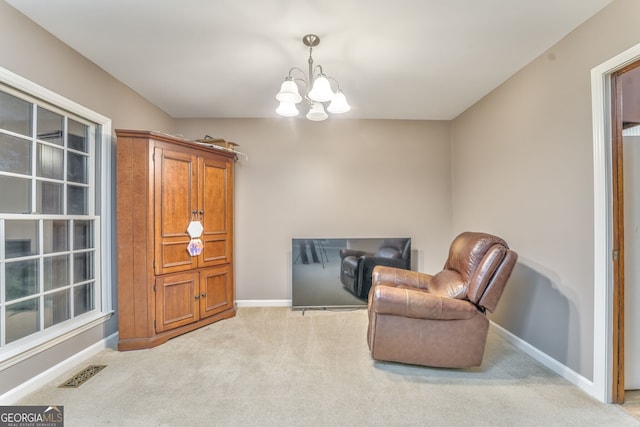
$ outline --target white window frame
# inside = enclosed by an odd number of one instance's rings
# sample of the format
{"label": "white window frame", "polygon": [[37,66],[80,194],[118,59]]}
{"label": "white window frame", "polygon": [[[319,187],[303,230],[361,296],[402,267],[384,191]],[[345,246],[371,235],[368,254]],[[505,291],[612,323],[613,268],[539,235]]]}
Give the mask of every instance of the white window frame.
{"label": "white window frame", "polygon": [[95,135],[97,148],[101,150],[94,155],[100,155],[100,197],[100,210],[95,212],[96,223],[101,229],[95,235],[96,254],[100,254],[95,260],[96,284],[99,290],[99,304],[95,310],[46,329],[35,336],[22,338],[8,348],[0,348],[0,371],[23,361],[107,321],[113,315],[112,298],[112,277],[111,234],[112,183],[109,172],[111,168],[111,132],[112,124],[110,119],[10,71],[0,67],[0,83],[34,98],[38,99],[57,108],[78,116],[96,124],[99,130]]}

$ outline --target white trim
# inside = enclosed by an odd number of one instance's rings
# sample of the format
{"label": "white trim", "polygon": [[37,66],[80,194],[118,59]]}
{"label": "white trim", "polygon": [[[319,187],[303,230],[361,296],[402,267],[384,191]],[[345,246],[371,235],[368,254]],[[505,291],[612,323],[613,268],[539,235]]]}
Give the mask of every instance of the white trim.
{"label": "white trim", "polygon": [[551,357],[497,324],[491,321],[491,326],[496,333],[517,348],[530,356],[560,376],[576,386],[586,393],[593,396],[593,391],[594,383]]}
{"label": "white trim", "polygon": [[612,400],[612,351],[613,283],[611,258],[612,242],[611,162],[610,157],[611,146],[610,91],[610,74],[640,59],[640,43],[591,70],[594,174],[594,333],[593,396],[601,401],[608,403]]}
{"label": "white trim", "polygon": [[[58,109],[65,110],[65,115],[69,113],[76,118],[94,123],[100,131],[91,136],[94,148],[99,141],[101,150],[100,157],[100,177],[101,189],[100,212],[93,212],[95,224],[100,227],[100,234],[95,236],[96,242],[95,254],[96,258],[96,278],[99,278],[101,295],[95,299],[102,298],[96,312],[86,316],[78,316],[84,323],[80,326],[75,322],[69,326],[62,326],[52,330],[62,334],[50,339],[48,335],[43,335],[42,339],[47,341],[36,340],[34,348],[30,345],[17,347],[8,354],[2,355],[9,358],[0,363],[0,371],[18,363],[57,344],[83,331],[105,322],[112,314],[112,261],[111,250],[112,214],[111,157],[111,133],[112,123],[110,119],[50,90],[1,67],[0,68],[0,82],[16,91],[20,91],[29,97],[42,101]],[[94,149],[92,153],[95,157],[98,153]]]}
{"label": "white trim", "polygon": [[102,304],[101,309],[104,313],[113,311],[112,290],[112,270],[113,266],[112,253],[112,226],[113,218],[111,210],[112,206],[112,174],[110,168],[112,164],[111,157],[112,153],[111,140],[111,120],[107,119],[101,123],[101,131],[102,141],[100,141],[101,153],[101,169],[100,174],[101,194],[100,207],[101,205],[100,220],[101,234],[100,238],[101,250],[101,280]]}
{"label": "white trim", "polygon": [[[110,119],[91,110],[79,104],[48,89],[18,75],[4,68],[0,67],[0,81],[4,82],[8,85],[24,92],[30,96],[35,97],[52,104],[55,106],[64,108],[75,114],[99,124],[112,124]],[[110,133],[111,127],[109,126],[106,133]]]}
{"label": "white trim", "polygon": [[236,300],[237,307],[292,307],[292,300]]}
{"label": "white trim", "polygon": [[0,405],[9,405],[14,404],[22,398],[35,391],[64,373],[68,371],[104,350],[108,348],[116,349],[118,338],[118,333],[114,333],[108,337],[79,352],[18,386],[12,389],[0,396]]}

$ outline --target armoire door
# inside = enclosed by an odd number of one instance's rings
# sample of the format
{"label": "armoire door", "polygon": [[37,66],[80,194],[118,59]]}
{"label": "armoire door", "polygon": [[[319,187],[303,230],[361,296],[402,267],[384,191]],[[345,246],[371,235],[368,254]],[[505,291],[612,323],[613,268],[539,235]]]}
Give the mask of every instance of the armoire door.
{"label": "armoire door", "polygon": [[203,250],[199,260],[199,266],[204,267],[230,263],[232,256],[232,169],[229,162],[201,157],[199,161],[199,170],[200,174],[199,183],[199,213],[204,229],[202,236]]}
{"label": "armoire door", "polygon": [[232,265],[226,265],[220,267],[210,268],[201,270],[200,283],[200,317],[203,318],[214,315],[228,309],[232,308],[234,304],[233,291]]}
{"label": "armoire door", "polygon": [[156,243],[155,270],[156,274],[164,274],[173,272],[184,271],[197,267],[197,257],[191,257],[187,249],[191,239],[187,231],[189,224],[197,215],[197,158],[192,154],[156,147],[154,154],[155,171],[154,176],[155,198],[155,233]]}
{"label": "armoire door", "polygon": [[199,319],[199,276],[197,272],[187,272],[174,274],[158,277],[155,284],[156,302],[156,319],[155,326],[156,332],[162,332],[195,322]]}

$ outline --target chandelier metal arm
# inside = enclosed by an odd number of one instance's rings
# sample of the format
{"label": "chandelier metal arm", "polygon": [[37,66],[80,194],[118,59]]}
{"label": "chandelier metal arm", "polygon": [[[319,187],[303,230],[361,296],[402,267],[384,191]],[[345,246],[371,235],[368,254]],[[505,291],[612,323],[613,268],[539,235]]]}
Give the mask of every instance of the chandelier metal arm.
{"label": "chandelier metal arm", "polygon": [[305,78],[293,78],[292,76],[292,80],[295,82],[300,82],[303,86],[304,89],[302,95],[303,98],[308,101],[311,101],[307,94],[308,94],[309,88],[309,86]]}
{"label": "chandelier metal arm", "polygon": [[336,79],[331,76],[325,75],[325,77],[329,80],[333,81],[336,85],[338,91],[341,91],[339,83]]}
{"label": "chandelier metal arm", "polygon": [[[303,85],[304,89],[303,94],[303,98],[309,100],[307,94],[309,90],[310,85],[306,78],[305,72],[300,68],[294,66],[289,70],[287,78],[295,82],[299,82]],[[293,74],[294,70],[295,71],[299,72],[302,77],[294,77]]]}
{"label": "chandelier metal arm", "polygon": [[[292,67],[288,73],[288,78],[293,79],[291,80],[302,82],[306,88],[310,87],[310,86],[314,79],[314,72],[311,72],[309,80],[302,69],[298,67]],[[337,89],[340,90],[340,86],[338,81],[333,77],[328,75],[324,75],[323,70],[321,65],[316,65],[313,71],[319,69],[320,71],[319,75],[323,75],[329,80],[333,81],[336,85]],[[297,71],[302,74],[303,78],[297,78],[292,75],[293,71]]]}
{"label": "chandelier metal arm", "polygon": [[314,79],[324,74],[322,66],[318,64],[313,68],[313,72],[312,74],[310,69],[310,75],[311,81],[316,80]]}
{"label": "chandelier metal arm", "polygon": [[295,66],[291,68],[288,73],[288,77],[293,79],[294,78],[292,74],[294,70],[295,71],[298,71],[303,77],[303,79],[307,79],[306,78],[305,72],[300,68]]}

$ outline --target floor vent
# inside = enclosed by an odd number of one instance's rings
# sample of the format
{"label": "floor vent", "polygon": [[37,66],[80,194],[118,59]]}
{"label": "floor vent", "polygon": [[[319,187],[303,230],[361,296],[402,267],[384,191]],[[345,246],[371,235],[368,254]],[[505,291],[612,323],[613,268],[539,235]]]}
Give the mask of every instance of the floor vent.
{"label": "floor vent", "polygon": [[74,376],[59,386],[59,388],[77,388],[99,372],[107,366],[105,365],[90,365]]}

